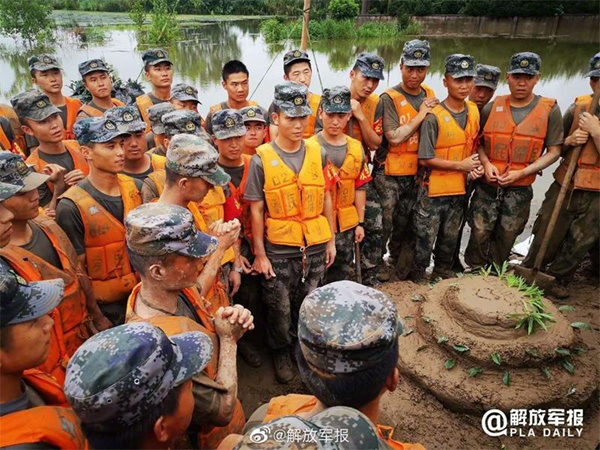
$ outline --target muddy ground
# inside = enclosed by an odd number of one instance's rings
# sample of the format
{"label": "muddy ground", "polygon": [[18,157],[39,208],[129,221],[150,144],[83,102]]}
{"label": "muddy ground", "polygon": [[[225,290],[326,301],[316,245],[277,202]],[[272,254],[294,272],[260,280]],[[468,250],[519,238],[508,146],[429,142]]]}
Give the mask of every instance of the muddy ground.
{"label": "muddy ground", "polygon": [[[593,450],[600,444],[600,402],[596,391],[590,404],[585,408],[583,432],[581,437],[568,438],[530,437],[495,438],[489,437],[481,430],[481,417],[456,413],[446,409],[432,394],[404,377],[395,392],[384,395],[381,406],[380,423],[395,427],[394,437],[404,442],[419,442],[429,449],[554,449]],[[290,393],[307,393],[298,376],[289,385],[280,385],[274,379],[272,365],[259,334],[255,332],[251,338],[260,348],[264,358],[263,365],[257,369],[251,368],[242,361],[238,364],[240,383],[239,395],[247,415],[274,396]],[[577,331],[592,356],[600,360],[600,294],[597,280],[577,276],[575,281],[569,285],[571,296],[567,301],[554,301],[556,305],[568,304],[575,307],[575,311],[565,313],[569,322],[588,322],[594,331]],[[416,315],[418,306],[411,298],[414,294],[425,293],[430,289],[427,284],[417,285],[410,282],[397,282],[383,284],[380,288],[391,295],[397,305],[401,317]],[[577,385],[578,375],[576,371],[573,377],[573,384]],[[264,327],[259,323],[258,330]],[[539,389],[545,388],[540,384]]]}

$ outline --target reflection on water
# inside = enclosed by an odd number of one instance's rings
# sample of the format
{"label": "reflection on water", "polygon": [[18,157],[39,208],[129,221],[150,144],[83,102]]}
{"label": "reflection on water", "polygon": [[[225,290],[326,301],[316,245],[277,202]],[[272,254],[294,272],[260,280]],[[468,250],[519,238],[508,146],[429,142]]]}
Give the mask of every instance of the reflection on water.
{"label": "reflection on water", "polygon": [[[248,66],[251,76],[251,92],[255,92],[253,98],[266,108],[271,101],[274,84],[282,81],[282,52],[300,43],[278,44],[265,44],[259,34],[259,19],[243,21],[211,23],[184,29],[181,41],[169,49],[175,70],[175,82],[185,81],[199,87],[202,104],[199,111],[205,116],[210,105],[224,100],[225,94],[220,84],[222,64],[231,59],[240,59]],[[445,96],[441,78],[445,56],[452,53],[467,53],[473,55],[477,62],[495,65],[505,70],[510,55],[518,51],[534,51],[542,57],[542,80],[536,89],[537,93],[556,98],[562,110],[566,109],[575,96],[589,91],[588,81],[583,78],[589,59],[598,50],[595,44],[575,44],[532,39],[476,38],[431,38],[433,62],[426,82],[441,96]],[[91,33],[87,29],[85,38],[71,30],[61,32],[54,52],[63,63],[66,84],[79,77],[77,65],[84,60],[101,57],[114,66],[121,77],[143,80],[141,53],[146,49],[139,45],[135,31],[122,29],[98,29]],[[312,91],[321,92],[317,68],[325,88],[348,83],[348,75],[357,53],[364,51],[376,52],[387,61],[386,78],[377,89],[379,93],[400,80],[398,65],[404,40],[382,42],[326,41],[312,43],[310,51],[315,60]],[[30,78],[26,62],[29,56],[10,39],[0,38],[0,102],[7,103],[10,97],[30,87]],[[536,200],[539,202],[552,179],[548,170],[536,185]],[[90,34],[101,35],[100,44],[89,38]],[[501,82],[498,94],[507,93],[507,86]]]}

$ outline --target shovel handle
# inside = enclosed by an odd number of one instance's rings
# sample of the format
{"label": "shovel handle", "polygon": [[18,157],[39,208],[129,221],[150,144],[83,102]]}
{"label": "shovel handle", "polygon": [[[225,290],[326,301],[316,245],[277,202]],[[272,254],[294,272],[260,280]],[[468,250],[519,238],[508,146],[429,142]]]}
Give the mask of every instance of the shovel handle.
{"label": "shovel handle", "polygon": [[355,268],[357,279],[358,284],[362,284],[362,274],[361,267],[360,248],[360,244],[359,242],[355,242]]}

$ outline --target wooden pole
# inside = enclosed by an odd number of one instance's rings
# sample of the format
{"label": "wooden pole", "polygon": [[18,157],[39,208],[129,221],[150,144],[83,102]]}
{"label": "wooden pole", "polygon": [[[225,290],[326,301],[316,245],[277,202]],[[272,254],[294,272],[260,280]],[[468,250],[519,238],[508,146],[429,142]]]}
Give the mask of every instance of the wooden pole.
{"label": "wooden pole", "polygon": [[310,12],[310,4],[311,4],[310,0],[304,0],[303,17],[302,37],[301,44],[301,50],[306,52],[308,44],[308,28]]}

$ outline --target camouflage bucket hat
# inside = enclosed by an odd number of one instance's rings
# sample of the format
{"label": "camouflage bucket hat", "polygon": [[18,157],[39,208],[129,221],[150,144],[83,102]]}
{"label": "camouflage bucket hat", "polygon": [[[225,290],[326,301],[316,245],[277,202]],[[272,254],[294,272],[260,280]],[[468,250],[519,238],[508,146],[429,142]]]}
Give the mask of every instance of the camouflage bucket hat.
{"label": "camouflage bucket hat", "polygon": [[218,158],[218,151],[201,137],[192,135],[180,134],[173,137],[170,142],[166,154],[166,167],[179,175],[196,178],[201,178],[215,186],[226,186],[230,180],[230,176],[217,164]]}
{"label": "camouflage bucket hat", "polygon": [[167,102],[163,102],[148,108],[148,114],[149,120],[151,124],[152,131],[155,135],[160,134],[165,134],[164,125],[162,121],[162,117],[166,114],[175,111],[175,107],[171,103]]}
{"label": "camouflage bucket hat", "polygon": [[249,122],[261,122],[266,124],[266,122],[262,108],[257,106],[248,106],[239,110],[239,112],[242,116],[244,123]]}
{"label": "camouflage bucket hat", "polygon": [[324,89],[321,100],[321,107],[325,113],[351,113],[351,94],[349,88],[342,86],[337,86],[330,89]]}
{"label": "camouflage bucket hat", "polygon": [[201,136],[205,133],[202,128],[199,114],[193,111],[187,110],[176,110],[172,112],[164,114],[161,119],[165,130],[164,134],[168,137],[174,136],[178,134],[189,134]]}
{"label": "camouflage bucket hat", "polygon": [[292,118],[308,116],[312,114],[312,110],[307,103],[307,97],[308,91],[307,87],[299,83],[291,82],[286,82],[281,84],[276,85],[274,91],[274,99],[273,103],[280,108],[285,115]]}
{"label": "camouflage bucket hat", "polygon": [[198,90],[192,86],[184,83],[179,83],[172,87],[171,92],[171,100],[176,99],[180,101],[194,101],[198,104],[202,104],[198,99]]}
{"label": "camouflage bucket hat", "polygon": [[80,145],[84,145],[90,143],[105,143],[117,137],[129,134],[120,129],[115,122],[104,117],[96,117],[92,118],[88,118],[77,121],[73,127],[73,131]]}
{"label": "camouflage bucket hat", "polygon": [[62,69],[57,59],[53,56],[48,54],[41,54],[33,56],[28,59],[28,65],[31,70],[35,70],[43,72],[53,69]]}
{"label": "camouflage bucket hat", "polygon": [[212,127],[214,136],[218,139],[226,139],[234,137],[240,137],[246,135],[246,127],[245,127],[242,115],[237,111],[232,109],[227,109],[216,112],[212,117]]}
{"label": "camouflage bucket hat", "polygon": [[340,281],[318,288],[306,297],[301,305],[298,328],[298,337],[302,353],[308,363],[312,366],[329,373],[352,373],[377,365],[402,333],[402,323],[393,302],[381,291],[349,281]]}
{"label": "camouflage bucket hat", "polygon": [[476,77],[475,66],[475,62],[473,57],[469,55],[459,54],[453,54],[446,57],[445,64],[445,73],[451,75],[452,78],[457,79],[467,77]]}
{"label": "camouflage bucket hat", "polygon": [[487,87],[495,91],[497,88],[501,72],[501,71],[498,67],[489,65],[477,64],[476,69],[475,86],[482,86]]}
{"label": "camouflage bucket hat", "polygon": [[159,203],[148,203],[140,206],[131,211],[125,219],[126,241],[129,249],[141,255],[148,256],[158,256],[177,253],[195,258],[200,258],[208,256],[216,250],[218,242],[216,238],[197,230],[195,226],[193,216],[190,211],[185,208],[175,205]]}
{"label": "camouflage bucket hat", "polygon": [[596,53],[590,60],[589,65],[589,69],[588,73],[586,73],[585,77],[600,77],[600,53]]}
{"label": "camouflage bucket hat", "polygon": [[120,106],[108,109],[104,114],[105,118],[114,122],[121,131],[125,133],[133,133],[143,131],[146,129],[146,123],[143,121],[138,109],[136,106]]}
{"label": "camouflage bucket hat", "polygon": [[360,53],[357,58],[354,66],[355,70],[356,68],[367,77],[372,78],[376,78],[380,80],[385,80],[383,73],[385,65],[384,59],[374,54],[364,53]]}
{"label": "camouflage bucket hat", "polygon": [[528,52],[520,52],[522,53],[517,53],[511,56],[509,63],[509,68],[506,74],[516,74],[521,73],[531,75],[535,75],[539,74],[541,67],[541,58],[536,53]]}
{"label": "camouflage bucket hat", "polygon": [[169,59],[167,50],[161,49],[151,49],[146,51],[142,54],[142,58],[144,65],[148,65],[152,66],[163,62],[173,63]]}
{"label": "camouflage bucket hat", "polygon": [[17,115],[17,116],[35,121],[40,121],[44,120],[50,116],[61,112],[61,110],[52,104],[48,96],[35,89],[31,89],[18,94],[11,99],[11,103]]}
{"label": "camouflage bucket hat", "polygon": [[303,418],[296,416],[282,416],[263,425],[255,427],[246,434],[235,448],[240,450],[277,449],[300,449],[323,450],[350,449],[365,449],[376,450],[389,448],[378,435],[376,428],[370,420],[362,413],[352,408],[343,406],[335,406],[327,409],[308,418]]}
{"label": "camouflage bucket hat", "polygon": [[6,264],[0,261],[0,322],[2,327],[27,322],[46,315],[59,305],[63,298],[64,286],[64,281],[60,279],[32,282],[28,282],[9,268]]}
{"label": "camouflage bucket hat", "polygon": [[404,45],[401,60],[402,64],[411,67],[426,67],[430,66],[431,54],[430,46],[428,42],[429,41],[416,39],[406,42]]}
{"label": "camouflage bucket hat", "polygon": [[2,202],[10,198],[23,189],[23,186],[19,186],[11,184],[0,182],[0,202]]}
{"label": "camouflage bucket hat", "polygon": [[302,61],[306,61],[310,62],[310,58],[307,52],[297,49],[285,52],[283,59],[283,64],[284,68],[289,65],[298,62]]}
{"label": "camouflage bucket hat", "polygon": [[48,180],[50,176],[45,174],[41,174],[36,172],[24,162],[21,157],[8,151],[0,151],[0,182],[13,185],[20,188],[21,192],[29,192],[36,189]]}
{"label": "camouflage bucket hat", "polygon": [[89,73],[96,72],[100,71],[108,73],[109,70],[104,61],[100,59],[93,59],[91,60],[85,61],[79,64],[78,69],[80,74],[82,78]]}
{"label": "camouflage bucket hat", "polygon": [[100,332],[83,343],[71,358],[67,367],[64,391],[68,401],[86,428],[107,433],[124,430],[146,417],[162,403],[170,391],[201,372],[211,359],[213,350],[211,339],[202,332],[190,332],[168,336],[159,328],[148,323],[129,323]]}

